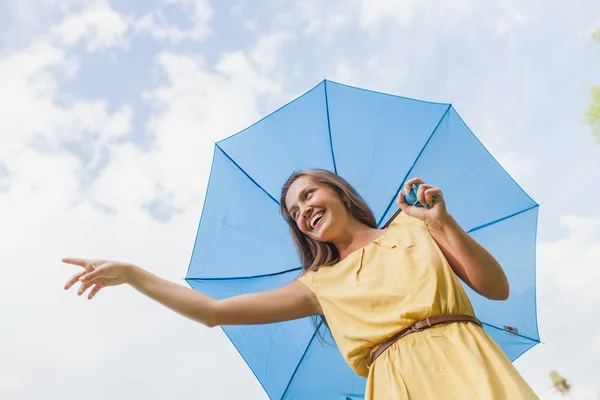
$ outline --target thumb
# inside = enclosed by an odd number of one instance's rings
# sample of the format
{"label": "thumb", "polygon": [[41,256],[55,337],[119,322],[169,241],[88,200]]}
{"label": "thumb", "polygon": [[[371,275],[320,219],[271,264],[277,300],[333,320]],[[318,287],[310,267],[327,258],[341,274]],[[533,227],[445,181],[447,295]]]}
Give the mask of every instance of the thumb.
{"label": "thumb", "polygon": [[425,218],[425,211],[423,207],[418,207],[407,203],[405,198],[405,194],[401,191],[398,196],[397,203],[402,212],[409,216],[421,219]]}
{"label": "thumb", "polygon": [[405,200],[405,196],[402,190],[399,193],[397,200],[397,204],[402,211],[405,212],[410,206]]}

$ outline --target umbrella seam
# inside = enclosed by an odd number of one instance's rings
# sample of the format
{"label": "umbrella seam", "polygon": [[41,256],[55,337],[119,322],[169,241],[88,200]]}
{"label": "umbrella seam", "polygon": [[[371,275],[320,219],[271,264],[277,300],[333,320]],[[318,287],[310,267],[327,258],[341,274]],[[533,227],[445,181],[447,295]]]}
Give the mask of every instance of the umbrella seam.
{"label": "umbrella seam", "polygon": [[342,83],[332,80],[328,79],[328,82],[341,86],[362,91],[364,92],[396,98],[401,99],[418,102],[436,105],[449,105],[448,103],[442,102],[437,102],[424,100],[416,98],[407,97],[389,93],[364,88],[346,84]]}
{"label": "umbrella seam", "polygon": [[250,364],[247,359],[232,339],[224,327],[221,327],[222,332],[223,331],[230,342],[236,350],[248,367],[265,392],[269,398],[269,399],[273,399],[269,392],[266,388],[254,369]]}
{"label": "umbrella seam", "polygon": [[327,80],[324,80],[324,87],[325,103],[327,120],[328,130],[329,140],[334,172],[336,175],[337,173],[337,167],[333,148],[332,139],[331,128],[330,117],[328,101],[327,84]]}
{"label": "umbrella seam", "polygon": [[404,183],[411,172],[430,141],[440,125],[445,118],[452,106],[453,105],[449,104],[446,110],[429,136],[429,137],[421,149],[419,153],[403,179],[401,184],[382,215],[377,225],[379,226],[387,214],[392,205],[397,197]]}
{"label": "umbrella seam", "polygon": [[297,267],[278,272],[251,276],[237,277],[209,277],[205,278],[191,277],[185,277],[186,280],[204,281],[225,280],[232,280],[247,279],[267,277],[275,276],[285,274],[289,272],[300,270],[303,269],[300,267]]}
{"label": "umbrella seam", "polygon": [[248,130],[254,126],[265,120],[273,115],[279,111],[289,106],[293,103],[312,92],[312,91],[316,89],[320,86],[322,82],[321,82],[309,90],[305,93],[293,99],[287,103],[275,110],[265,116],[247,127],[227,137],[216,142],[215,144],[223,143],[229,139]]}
{"label": "umbrella seam", "polygon": [[[536,343],[540,343],[540,340],[529,337],[521,334],[515,333],[511,333],[511,334],[515,336],[518,336]],[[499,327],[482,321],[482,324],[495,329],[505,332],[505,330]],[[511,332],[507,332],[508,333],[510,333]]]}
{"label": "umbrella seam", "polygon": [[249,179],[270,198],[279,206],[279,202],[265,189],[260,185],[244,170],[218,145],[220,144],[216,144],[216,148],[217,146],[221,151],[238,169]]}
{"label": "umbrella seam", "polygon": [[481,225],[476,227],[469,230],[468,233],[471,233],[484,228],[503,221],[521,214],[538,207],[538,204],[534,204],[534,205],[523,210],[514,213],[509,215],[495,220]]}
{"label": "umbrella seam", "polygon": [[[537,268],[535,267],[537,264],[537,252],[534,251],[533,254],[534,263],[533,274],[533,283],[534,281],[533,289],[534,295],[533,293],[534,311],[535,317],[534,321],[535,325],[535,328],[538,338],[540,338],[540,333],[538,321],[537,295],[537,285],[534,283],[537,282]],[[539,208],[535,214],[536,226],[538,226]],[[534,232],[534,246],[537,241],[537,228]],[[521,355],[517,356],[518,359],[523,353]]]}
{"label": "umbrella seam", "polygon": [[517,186],[531,201],[535,203],[535,201],[508,172],[507,170],[502,167],[502,166],[481,141],[474,133],[457,111],[456,113],[457,117],[465,126],[473,137],[479,144],[488,154],[491,158],[497,165],[501,167],[501,169]]}
{"label": "umbrella seam", "polygon": [[[197,242],[200,231],[201,222],[203,217],[207,200],[208,195],[205,195],[203,200],[203,204],[201,213],[200,218],[198,222],[194,244],[191,255],[189,260],[188,267],[186,273],[186,278],[189,274],[192,266],[192,261],[193,261],[196,248],[195,243]],[[206,188],[206,194],[207,194],[212,178],[212,172],[214,167],[215,161],[215,151],[213,151],[213,158],[211,162],[211,173],[210,173]],[[215,142],[215,147],[218,147],[216,143]]]}
{"label": "umbrella seam", "polygon": [[282,394],[280,399],[282,400],[286,394],[297,371],[308,350],[318,331],[321,327],[323,323],[323,319],[322,318],[320,322],[318,325],[315,329],[308,343],[293,372],[283,393]]}

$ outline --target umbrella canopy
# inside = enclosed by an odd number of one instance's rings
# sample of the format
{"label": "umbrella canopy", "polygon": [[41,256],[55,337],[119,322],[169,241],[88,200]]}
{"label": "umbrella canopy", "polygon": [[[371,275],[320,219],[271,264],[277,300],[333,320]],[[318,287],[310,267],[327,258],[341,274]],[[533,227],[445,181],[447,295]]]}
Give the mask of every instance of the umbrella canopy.
{"label": "umbrella canopy", "polygon": [[[404,181],[415,176],[442,189],[450,212],[461,225],[496,257],[507,274],[511,291],[509,299],[503,302],[487,300],[463,285],[487,331],[499,344],[512,361],[539,342],[535,296],[535,252],[538,206],[519,186],[490,154],[464,123],[452,105],[421,101],[365,90],[325,80],[314,88],[248,128],[215,144],[212,167],[201,218],[186,280],[192,288],[219,299],[241,294],[275,289],[288,283],[301,274],[300,263],[287,226],[279,212],[279,198],[282,185],[295,170],[322,168],[335,172],[355,187],[374,212],[381,227],[399,210],[395,201]],[[363,399],[365,381],[350,369],[335,346],[325,345],[316,337],[314,326],[309,318],[285,322],[253,326],[225,326],[224,331],[258,379],[271,399]]]}

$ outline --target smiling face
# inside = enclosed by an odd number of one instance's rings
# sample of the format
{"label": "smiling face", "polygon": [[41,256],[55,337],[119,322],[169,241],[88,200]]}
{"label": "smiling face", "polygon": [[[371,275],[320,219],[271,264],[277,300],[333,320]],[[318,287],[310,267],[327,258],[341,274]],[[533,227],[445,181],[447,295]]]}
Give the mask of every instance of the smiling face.
{"label": "smiling face", "polygon": [[311,169],[292,173],[282,188],[279,202],[281,214],[287,222],[304,270],[314,269],[324,265],[332,265],[341,259],[337,245],[347,243],[350,238],[349,234],[354,229],[359,229],[363,227],[377,228],[377,223],[375,217],[367,204],[350,184],[340,176],[333,172],[323,169]]}
{"label": "smiling face", "polygon": [[316,183],[312,177],[305,175],[296,179],[290,187],[285,198],[285,202],[288,213],[295,222],[299,230],[305,235],[321,242],[330,242],[340,234],[345,223],[350,217],[349,213],[344,204],[334,189],[327,185]]}

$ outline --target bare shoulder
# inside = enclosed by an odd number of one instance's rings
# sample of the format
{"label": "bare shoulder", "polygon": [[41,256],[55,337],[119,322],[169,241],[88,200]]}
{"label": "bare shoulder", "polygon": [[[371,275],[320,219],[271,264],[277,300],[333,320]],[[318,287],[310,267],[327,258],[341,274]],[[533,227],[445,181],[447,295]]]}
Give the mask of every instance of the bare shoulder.
{"label": "bare shoulder", "polygon": [[[313,313],[312,315],[322,315],[322,310],[318,298],[315,293],[311,286],[307,285],[305,280],[301,277],[300,277],[282,288],[295,293],[291,294],[297,296],[305,303],[309,304],[311,309]],[[311,272],[307,274],[314,274]]]}

